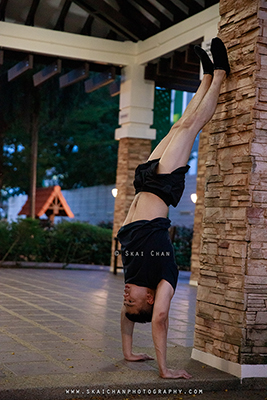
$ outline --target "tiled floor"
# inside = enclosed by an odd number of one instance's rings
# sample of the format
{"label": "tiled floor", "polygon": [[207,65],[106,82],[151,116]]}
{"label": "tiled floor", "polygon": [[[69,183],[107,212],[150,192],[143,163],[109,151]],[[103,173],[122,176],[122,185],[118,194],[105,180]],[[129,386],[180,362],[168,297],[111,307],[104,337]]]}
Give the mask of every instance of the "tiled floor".
{"label": "tiled floor", "polygon": [[[106,270],[91,270],[87,271],[61,270],[7,269],[0,269],[0,375],[5,376],[9,373],[20,377],[37,375],[86,373],[102,370],[114,371],[119,368],[150,370],[155,369],[155,365],[140,363],[118,363],[122,358],[120,336],[120,312],[123,290],[123,278],[121,274],[115,276]],[[180,280],[171,307],[168,345],[173,347],[178,345],[188,347],[193,346],[196,288],[188,286],[188,273],[180,273]],[[153,355],[153,346],[150,324],[137,324],[135,329],[134,344],[137,348],[150,348]]]}

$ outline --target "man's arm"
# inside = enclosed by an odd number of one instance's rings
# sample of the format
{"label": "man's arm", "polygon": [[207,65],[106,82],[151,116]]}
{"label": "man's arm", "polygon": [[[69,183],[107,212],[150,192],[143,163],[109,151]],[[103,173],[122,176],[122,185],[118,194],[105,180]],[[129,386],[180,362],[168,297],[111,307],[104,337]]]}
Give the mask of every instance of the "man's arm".
{"label": "man's arm", "polygon": [[191,377],[186,371],[182,370],[176,370],[168,369],[166,361],[167,353],[167,343],[168,321],[168,316],[171,300],[173,296],[174,291],[171,285],[167,281],[163,280],[159,283],[157,288],[155,301],[152,320],[152,333],[157,359],[159,369],[159,373],[162,378],[185,378],[187,379]]}
{"label": "man's arm", "polygon": [[122,343],[122,347],[124,358],[128,361],[138,361],[153,360],[153,358],[148,355],[144,353],[132,353],[132,341],[134,326],[134,322],[130,321],[125,315],[125,308],[123,305],[121,312],[121,329]]}

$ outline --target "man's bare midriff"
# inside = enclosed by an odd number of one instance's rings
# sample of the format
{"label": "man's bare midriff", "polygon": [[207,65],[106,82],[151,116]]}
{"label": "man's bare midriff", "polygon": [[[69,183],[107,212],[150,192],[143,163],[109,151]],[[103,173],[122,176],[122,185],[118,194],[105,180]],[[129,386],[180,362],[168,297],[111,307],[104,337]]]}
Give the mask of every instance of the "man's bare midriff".
{"label": "man's bare midriff", "polygon": [[131,205],[127,216],[123,224],[126,225],[132,222],[139,220],[151,220],[155,218],[160,217],[166,218],[168,214],[168,207],[163,200],[161,200],[158,196],[148,192],[139,192],[135,197]]}

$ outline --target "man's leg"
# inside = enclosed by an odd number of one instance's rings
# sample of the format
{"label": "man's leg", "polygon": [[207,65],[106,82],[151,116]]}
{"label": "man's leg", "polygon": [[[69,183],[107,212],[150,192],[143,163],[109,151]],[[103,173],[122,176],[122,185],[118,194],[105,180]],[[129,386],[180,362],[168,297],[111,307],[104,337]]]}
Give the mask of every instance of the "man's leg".
{"label": "man's leg", "polygon": [[196,137],[198,133],[212,117],[216,109],[221,86],[223,81],[226,76],[226,71],[218,69],[214,71],[214,76],[211,85],[195,112],[191,115],[184,118],[181,125],[173,128],[173,133],[172,137],[164,151],[161,157],[158,168],[158,173],[170,173],[178,168],[186,165],[190,156],[191,150]]}
{"label": "man's leg", "polygon": [[[161,141],[149,158],[150,159],[160,158],[165,157],[161,162],[157,173],[171,172],[175,169],[186,164],[188,161],[194,140],[200,129],[209,121],[215,111],[217,104],[221,83],[225,75],[228,76],[230,72],[230,68],[228,60],[227,51],[223,42],[217,37],[212,40],[211,47],[211,52],[213,57],[214,65],[205,51],[200,46],[195,46],[195,51],[202,63],[204,74],[203,80],[195,96],[189,104],[182,117],[172,128],[168,135]],[[164,154],[170,146],[175,145],[176,148],[179,147],[178,138],[178,133],[186,128],[190,128],[191,133],[190,137],[181,139],[181,149],[176,154],[176,160],[180,160],[177,167],[170,169],[172,164],[177,165],[177,162],[166,162],[166,158],[172,155],[174,151],[168,151],[168,155]],[[210,90],[210,86],[213,73],[215,69],[214,75],[215,79]],[[181,152],[183,157],[180,158]],[[224,71],[224,76],[221,75]]]}
{"label": "man's leg", "polygon": [[[195,101],[190,102],[182,118],[175,124],[170,132],[167,136],[157,147],[150,157],[150,159],[160,158],[159,165],[157,171],[159,174],[170,173],[176,169],[187,164],[194,141],[198,133],[212,117],[216,109],[221,86],[225,76],[229,74],[230,70],[227,54],[224,44],[219,38],[215,38],[212,42],[211,50],[213,55],[214,65],[214,76],[213,81],[211,73],[205,73],[203,80],[196,97],[195,94]],[[166,205],[160,198],[149,193],[138,193],[142,195],[139,199],[137,195],[132,204],[125,222],[125,224],[140,219],[152,219],[158,217],[163,217],[167,215],[168,209]]]}
{"label": "man's leg", "polygon": [[160,142],[156,148],[152,153],[149,158],[149,160],[160,158],[168,145],[172,139],[176,129],[180,127],[180,126],[187,117],[195,112],[208,90],[211,84],[213,75],[214,68],[214,64],[213,64],[205,50],[198,46],[195,46],[194,50],[200,59],[203,69],[204,74],[203,79],[196,93],[186,108],[182,116],[173,126],[170,131],[164,139]]}
{"label": "man's leg", "polygon": [[[182,127],[183,121],[187,121],[188,116],[195,113],[200,104],[210,87],[212,80],[212,75],[208,74],[205,74],[201,83],[195,95],[188,105],[183,115],[173,126],[167,136],[162,140],[151,154],[148,160],[151,160],[161,158],[172,141],[174,135],[176,135],[178,130]],[[147,193],[140,198],[135,197],[131,205],[126,218],[123,224],[124,225],[139,219],[152,219],[156,217],[166,217],[168,212],[168,207],[157,197]],[[160,164],[158,170],[159,173]]]}
{"label": "man's leg", "polygon": [[208,74],[205,74],[199,87],[196,93],[188,105],[186,109],[180,119],[174,124],[169,132],[160,142],[151,154],[148,160],[151,160],[161,158],[165,150],[172,139],[177,129],[181,126],[183,122],[188,116],[193,114],[196,110],[206,94],[211,84],[212,80],[212,75]]}
{"label": "man's leg", "polygon": [[[173,136],[170,136],[169,142],[165,149],[163,147],[157,147],[152,154],[151,159],[160,157],[153,157],[154,152],[158,155],[163,149],[163,153],[160,159],[157,171],[158,174],[170,173],[176,169],[187,164],[195,138],[199,131],[209,120],[213,115],[215,111],[220,91],[221,84],[226,74],[225,71],[219,70],[214,72],[214,77],[208,90],[197,108],[191,115],[188,112],[180,124],[175,124],[170,132]],[[153,219],[157,217],[166,217],[168,212],[168,207],[160,198],[149,193],[141,193],[143,196],[134,199],[124,224],[132,222],[136,220],[145,219]],[[210,75],[205,75],[205,80],[208,85]]]}

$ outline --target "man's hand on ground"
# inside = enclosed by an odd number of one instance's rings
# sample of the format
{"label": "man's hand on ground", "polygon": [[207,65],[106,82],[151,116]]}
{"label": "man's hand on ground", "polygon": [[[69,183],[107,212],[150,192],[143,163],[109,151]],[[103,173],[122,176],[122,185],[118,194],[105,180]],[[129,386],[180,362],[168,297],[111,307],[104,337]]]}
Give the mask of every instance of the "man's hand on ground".
{"label": "man's hand on ground", "polygon": [[128,361],[139,361],[154,360],[154,358],[144,353],[137,353],[135,354],[133,353],[129,356],[124,358]]}
{"label": "man's hand on ground", "polygon": [[160,377],[167,379],[172,379],[183,378],[188,379],[192,378],[192,376],[184,370],[177,370],[167,369],[159,375],[162,376]]}

